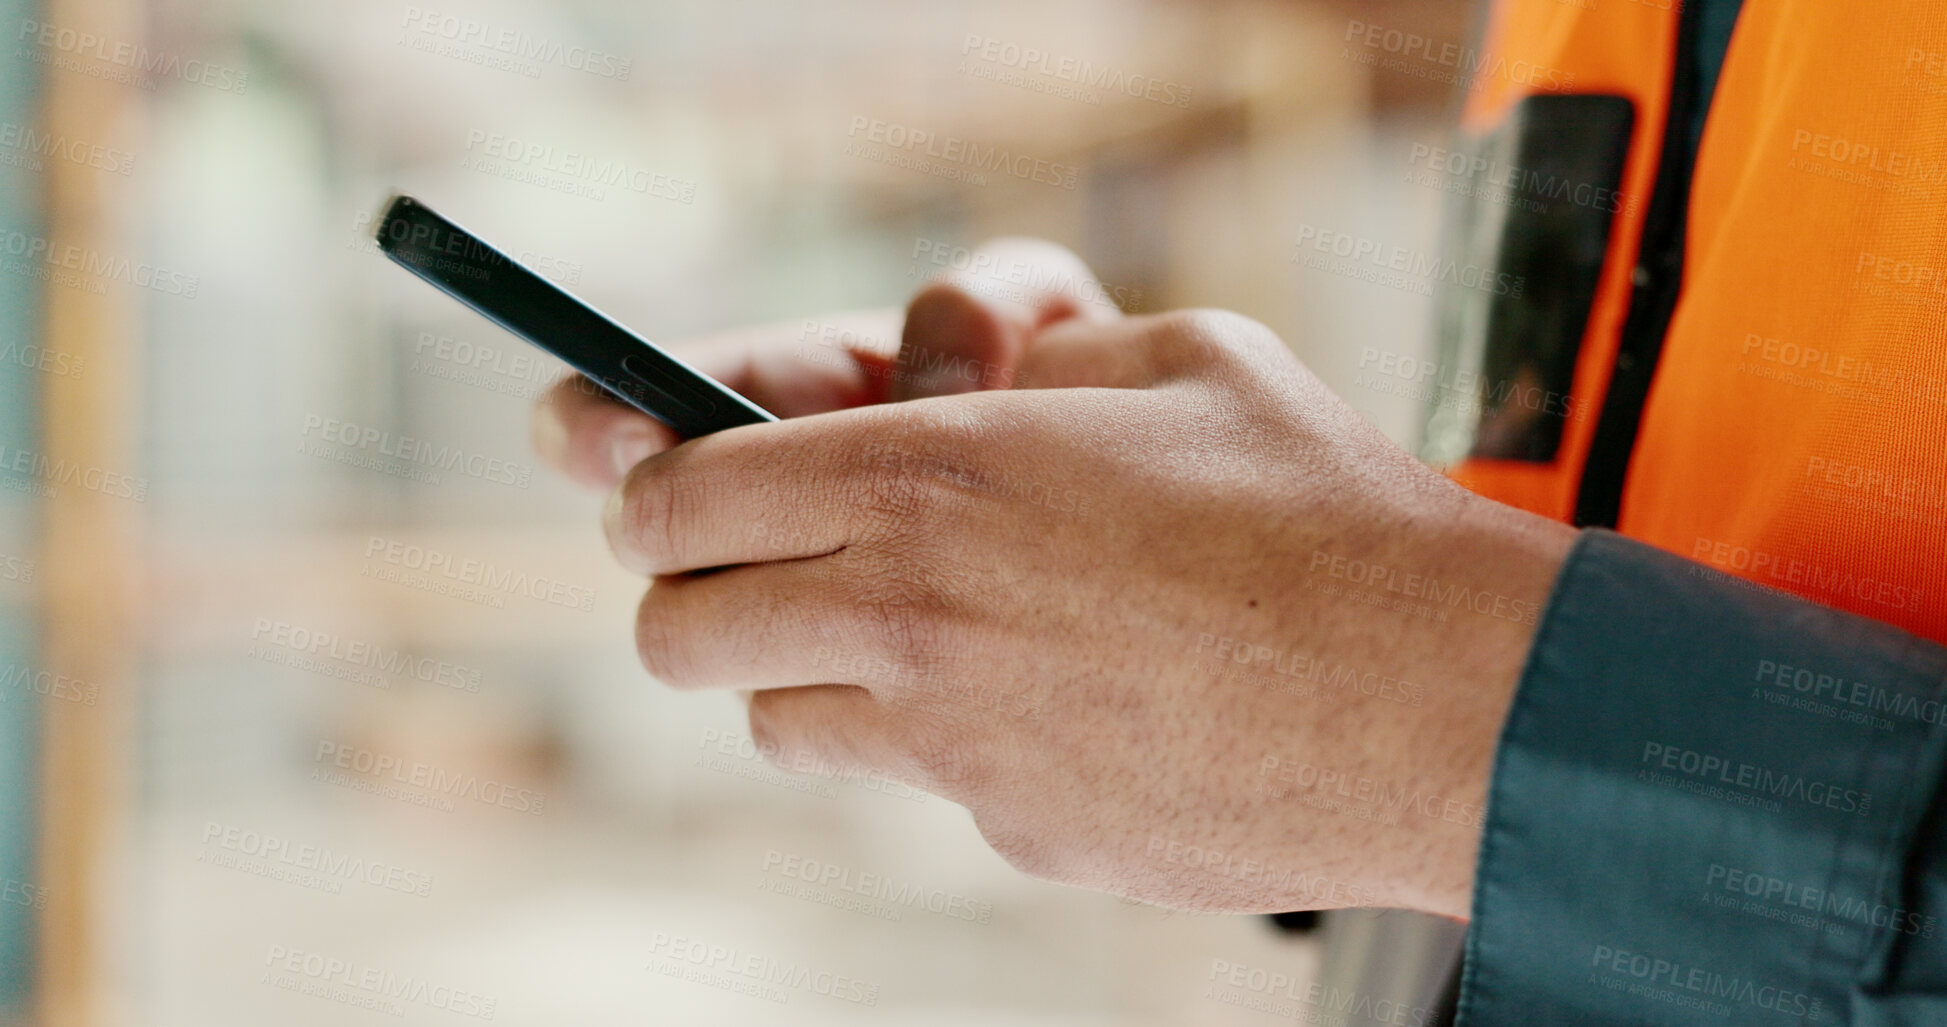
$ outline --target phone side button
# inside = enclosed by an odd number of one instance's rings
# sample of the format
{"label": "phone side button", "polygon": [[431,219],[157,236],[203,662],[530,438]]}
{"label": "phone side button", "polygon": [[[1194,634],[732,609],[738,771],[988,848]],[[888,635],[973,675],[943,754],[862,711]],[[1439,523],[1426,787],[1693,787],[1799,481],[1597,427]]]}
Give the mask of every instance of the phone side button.
{"label": "phone side button", "polygon": [[620,365],[623,371],[667,400],[696,414],[707,416],[717,413],[717,402],[707,394],[673,381],[654,368],[650,367],[635,354],[623,356]]}

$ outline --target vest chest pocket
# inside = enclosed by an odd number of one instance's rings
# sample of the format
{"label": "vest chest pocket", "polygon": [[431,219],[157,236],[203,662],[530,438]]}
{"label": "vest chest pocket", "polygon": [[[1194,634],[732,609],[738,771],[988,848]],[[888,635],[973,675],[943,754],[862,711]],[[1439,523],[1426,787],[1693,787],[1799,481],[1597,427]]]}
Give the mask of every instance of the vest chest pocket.
{"label": "vest chest pocket", "polygon": [[1517,103],[1498,129],[1468,141],[1470,187],[1452,198],[1442,246],[1450,265],[1436,297],[1438,387],[1433,389],[1421,457],[1438,466],[1470,457],[1548,463],[1555,458],[1567,419],[1581,414],[1571,386],[1615,217],[1633,201],[1619,192],[1634,119],[1634,105],[1621,95],[1532,95]]}

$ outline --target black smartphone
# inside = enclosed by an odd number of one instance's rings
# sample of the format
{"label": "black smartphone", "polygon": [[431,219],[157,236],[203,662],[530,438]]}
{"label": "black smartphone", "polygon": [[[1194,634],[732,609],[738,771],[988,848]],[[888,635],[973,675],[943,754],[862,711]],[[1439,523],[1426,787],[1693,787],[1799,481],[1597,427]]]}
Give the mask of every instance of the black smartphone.
{"label": "black smartphone", "polygon": [[553,354],[626,403],[659,420],[685,439],[737,426],[777,421],[775,416],[618,323],[408,195],[391,198],[377,228],[378,248],[396,263],[530,343]]}

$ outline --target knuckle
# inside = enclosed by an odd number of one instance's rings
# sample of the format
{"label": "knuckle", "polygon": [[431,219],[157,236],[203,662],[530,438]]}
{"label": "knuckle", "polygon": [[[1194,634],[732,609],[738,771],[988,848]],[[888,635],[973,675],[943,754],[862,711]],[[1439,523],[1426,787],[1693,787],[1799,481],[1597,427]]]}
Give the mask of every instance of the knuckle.
{"label": "knuckle", "polygon": [[916,291],[906,308],[907,323],[926,322],[926,316],[936,308],[957,309],[963,306],[978,308],[978,302],[973,292],[968,286],[968,281],[958,270],[952,270],[938,279],[929,282]]}
{"label": "knuckle", "polygon": [[867,649],[882,658],[898,682],[910,683],[926,675],[939,662],[944,639],[941,627],[942,614],[936,604],[921,597],[919,588],[881,587],[870,594],[859,598],[852,604],[857,616],[856,630],[863,637]]}
{"label": "knuckle", "polygon": [[759,691],[752,694],[748,712],[748,723],[753,746],[766,761],[781,768],[788,768],[789,759],[786,751],[788,734],[778,707],[778,697],[770,691]]}
{"label": "knuckle", "polygon": [[959,726],[940,718],[923,718],[918,725],[908,728],[904,745],[907,761],[929,791],[948,797],[964,797],[981,793],[990,776],[989,770],[977,747],[970,742],[970,733]]}
{"label": "knuckle", "polygon": [[1037,879],[1054,882],[1064,880],[1063,868],[1056,849],[1049,839],[1037,833],[991,822],[975,811],[976,828],[990,847],[1017,871]]}
{"label": "knuckle", "polygon": [[1187,309],[1162,315],[1159,327],[1171,344],[1169,350],[1180,370],[1206,370],[1231,368],[1255,362],[1272,349],[1282,351],[1286,348],[1273,331],[1261,323],[1238,313],[1216,309]]}
{"label": "knuckle", "polygon": [[676,621],[668,604],[660,600],[658,588],[651,586],[638,608],[635,637],[639,659],[651,676],[671,687],[690,688],[700,684],[697,661],[686,633],[677,630]]}
{"label": "knuckle", "polygon": [[976,458],[994,446],[994,433],[978,414],[965,410],[925,410],[905,405],[897,422],[861,440],[866,482],[862,497],[880,530],[895,537],[921,537],[983,486]]}
{"label": "knuckle", "polygon": [[678,567],[681,559],[680,527],[703,503],[703,484],[700,477],[683,473],[678,465],[666,463],[634,474],[628,485],[623,512],[623,530],[627,539],[656,573]]}
{"label": "knuckle", "polygon": [[1233,311],[1214,308],[1191,308],[1164,315],[1171,328],[1185,335],[1206,338],[1220,345],[1231,345],[1256,342],[1275,337],[1268,327],[1249,317]]}
{"label": "knuckle", "polygon": [[887,453],[872,478],[866,501],[868,510],[874,517],[875,525],[889,534],[906,535],[917,525],[925,521],[935,499],[935,485],[921,460],[912,454]]}

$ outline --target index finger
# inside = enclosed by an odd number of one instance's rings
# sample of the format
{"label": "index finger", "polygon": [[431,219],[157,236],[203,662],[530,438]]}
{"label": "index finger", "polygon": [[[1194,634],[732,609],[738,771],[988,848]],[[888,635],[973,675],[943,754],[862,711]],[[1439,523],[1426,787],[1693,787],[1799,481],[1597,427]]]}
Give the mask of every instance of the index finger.
{"label": "index finger", "polygon": [[[603,512],[603,526],[612,552],[626,569],[648,576],[668,575],[731,565],[807,558],[836,552],[853,540],[859,506],[851,491],[859,468],[870,459],[865,453],[869,435],[863,423],[847,424],[824,417],[728,429],[675,447],[637,464],[612,494]],[[831,417],[858,417],[865,410]]]}
{"label": "index finger", "polygon": [[[789,418],[881,401],[888,377],[880,371],[890,363],[899,341],[898,311],[860,311],[776,324],[698,338],[670,347],[679,357],[778,416]],[[580,375],[571,375],[554,385],[534,407],[532,429],[535,447],[542,458],[580,484],[603,490],[613,487],[634,464],[681,441],[668,427],[617,399]]]}

